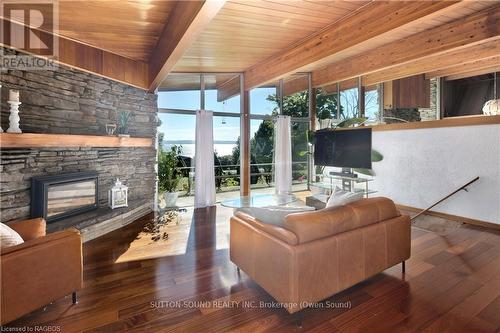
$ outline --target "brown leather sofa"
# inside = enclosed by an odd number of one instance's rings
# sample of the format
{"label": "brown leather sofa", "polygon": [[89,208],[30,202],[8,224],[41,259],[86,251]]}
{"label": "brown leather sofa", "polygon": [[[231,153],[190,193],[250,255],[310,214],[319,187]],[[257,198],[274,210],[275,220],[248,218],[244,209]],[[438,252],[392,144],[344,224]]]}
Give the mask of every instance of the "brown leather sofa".
{"label": "brown leather sofa", "polygon": [[76,303],[76,291],[82,288],[83,274],[82,243],[79,231],[75,229],[70,229],[46,235],[46,221],[40,218],[11,223],[8,226],[18,232],[25,242],[21,244],[3,249],[0,258],[1,269],[0,273],[1,295],[1,325],[10,322],[63,296],[73,293],[73,303]]}
{"label": "brown leather sofa", "polygon": [[286,217],[282,227],[263,223],[248,215],[241,212],[235,213],[230,222],[230,259],[279,302],[291,313],[298,311],[312,303],[323,300],[368,278],[392,266],[403,262],[410,257],[410,220],[408,216],[402,216],[390,199],[380,197],[361,200],[341,207],[291,214]]}

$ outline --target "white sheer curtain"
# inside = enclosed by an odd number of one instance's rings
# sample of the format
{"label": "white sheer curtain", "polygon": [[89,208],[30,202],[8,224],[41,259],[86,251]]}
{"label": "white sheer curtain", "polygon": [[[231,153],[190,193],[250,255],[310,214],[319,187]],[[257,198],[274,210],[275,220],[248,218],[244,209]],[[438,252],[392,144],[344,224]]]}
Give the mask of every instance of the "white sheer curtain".
{"label": "white sheer curtain", "polygon": [[195,154],[195,208],[200,208],[214,205],[216,201],[215,198],[215,186],[214,157],[213,132],[213,113],[205,110],[201,110],[196,112],[196,131]]}
{"label": "white sheer curtain", "polygon": [[275,165],[274,170],[275,186],[276,194],[284,194],[292,192],[292,165],[291,142],[291,116],[277,116],[275,124],[274,157],[274,163]]}

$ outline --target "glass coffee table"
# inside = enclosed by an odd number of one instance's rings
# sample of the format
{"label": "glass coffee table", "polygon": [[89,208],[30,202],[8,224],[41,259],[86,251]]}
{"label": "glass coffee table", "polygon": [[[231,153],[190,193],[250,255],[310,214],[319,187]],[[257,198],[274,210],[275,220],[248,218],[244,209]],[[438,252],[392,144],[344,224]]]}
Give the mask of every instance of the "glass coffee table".
{"label": "glass coffee table", "polygon": [[246,196],[222,201],[221,204],[222,206],[232,208],[242,208],[259,207],[282,206],[286,205],[293,202],[297,200],[295,196],[291,194],[258,194],[254,195]]}

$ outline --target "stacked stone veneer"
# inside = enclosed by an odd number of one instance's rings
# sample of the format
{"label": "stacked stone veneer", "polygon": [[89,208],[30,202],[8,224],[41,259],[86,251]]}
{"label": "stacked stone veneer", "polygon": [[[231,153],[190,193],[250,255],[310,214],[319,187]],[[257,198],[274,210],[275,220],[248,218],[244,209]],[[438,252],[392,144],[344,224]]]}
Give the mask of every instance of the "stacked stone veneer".
{"label": "stacked stone veneer", "polygon": [[33,176],[45,175],[84,171],[97,171],[99,175],[99,206],[106,206],[108,202],[107,197],[107,191],[113,184],[117,177],[129,187],[129,200],[152,201],[154,196],[155,176],[154,166],[155,153],[152,149],[136,148],[84,148],[60,149],[2,149],[1,154],[1,218],[2,222],[16,219],[29,217],[30,211],[30,183]]}
{"label": "stacked stone veneer", "polygon": [[[61,65],[56,71],[25,71],[9,70],[1,73],[2,92],[1,97],[1,123],[4,130],[8,127],[9,107],[7,103],[8,88],[19,89],[21,103],[20,110],[22,132],[91,135],[106,135],[106,123],[115,123],[117,111],[131,111],[129,131],[130,136],[155,138],[157,122],[157,96],[141,89],[129,86]],[[33,176],[58,174],[82,171],[97,171],[99,175],[99,204],[102,208],[107,205],[107,191],[118,176],[129,188],[129,200],[153,203],[155,188],[155,148],[85,148],[76,147],[72,148],[61,148],[1,149],[0,155],[1,161],[0,170],[1,222],[30,217],[30,183]]]}

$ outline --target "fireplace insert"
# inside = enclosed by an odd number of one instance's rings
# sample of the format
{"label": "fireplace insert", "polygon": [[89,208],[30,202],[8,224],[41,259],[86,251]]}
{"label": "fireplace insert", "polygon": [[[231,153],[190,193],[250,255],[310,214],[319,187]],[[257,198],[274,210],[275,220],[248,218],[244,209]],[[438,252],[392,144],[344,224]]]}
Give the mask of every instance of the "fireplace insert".
{"label": "fireplace insert", "polygon": [[59,175],[34,177],[33,176],[31,184],[31,217],[42,217],[48,222],[56,221],[71,216],[98,208],[98,174],[95,172],[79,172]]}

